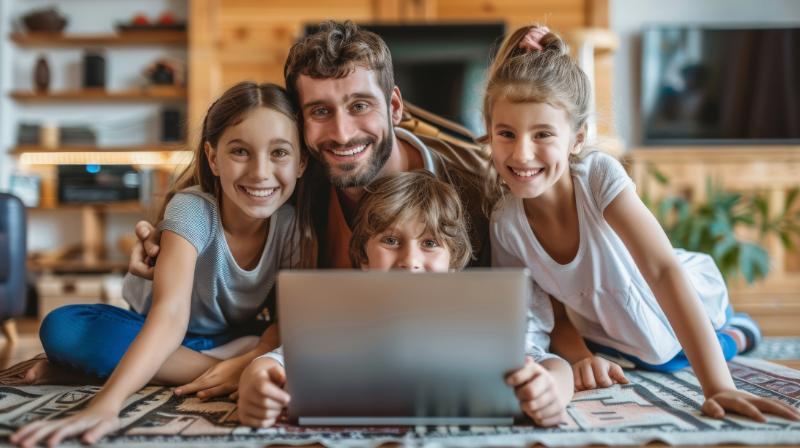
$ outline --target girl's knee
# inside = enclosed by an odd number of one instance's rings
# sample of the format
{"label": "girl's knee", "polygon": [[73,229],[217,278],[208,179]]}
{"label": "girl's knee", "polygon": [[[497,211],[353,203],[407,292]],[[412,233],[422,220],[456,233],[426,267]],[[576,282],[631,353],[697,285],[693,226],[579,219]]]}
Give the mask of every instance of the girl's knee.
{"label": "girl's knee", "polygon": [[40,339],[45,351],[50,359],[57,360],[61,359],[66,355],[70,353],[74,353],[78,345],[76,327],[80,321],[79,317],[81,310],[85,305],[68,305],[55,309],[46,315],[41,324],[39,332]]}

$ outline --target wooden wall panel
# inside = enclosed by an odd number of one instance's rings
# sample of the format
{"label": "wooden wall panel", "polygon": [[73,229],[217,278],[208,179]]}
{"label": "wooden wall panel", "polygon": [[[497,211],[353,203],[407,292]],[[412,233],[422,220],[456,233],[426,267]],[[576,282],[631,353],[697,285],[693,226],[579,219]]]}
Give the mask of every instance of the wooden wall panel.
{"label": "wooden wall panel", "polygon": [[607,53],[595,58],[595,98],[597,107],[596,112],[598,135],[608,136],[616,133],[614,126],[613,113],[613,98],[612,94],[613,80],[613,54]]}
{"label": "wooden wall panel", "polygon": [[554,29],[561,30],[584,26],[586,22],[586,0],[539,0],[535,1],[527,0],[438,0],[436,11],[438,20],[465,21],[505,21],[510,30],[518,27],[535,23],[544,24]]}
{"label": "wooden wall panel", "polygon": [[[367,21],[372,19],[372,0],[340,0],[333,4],[326,0],[304,0],[300,1],[272,0],[268,2],[252,0],[203,0],[211,5],[205,10],[214,12],[213,20],[205,19],[209,26],[205,31],[206,37],[198,46],[191,42],[192,49],[200,54],[210,53],[215,56],[208,63],[218,65],[221,75],[208,90],[215,96],[235,81],[246,79],[282,83],[282,68],[290,46],[303,31],[305,25],[321,22],[325,19]],[[200,97],[191,101],[203,101]]]}

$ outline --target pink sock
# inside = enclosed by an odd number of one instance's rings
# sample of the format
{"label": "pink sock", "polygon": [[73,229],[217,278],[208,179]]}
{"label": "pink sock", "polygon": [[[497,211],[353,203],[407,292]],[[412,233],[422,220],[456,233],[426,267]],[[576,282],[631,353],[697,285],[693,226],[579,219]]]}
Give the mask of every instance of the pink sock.
{"label": "pink sock", "polygon": [[736,344],[737,348],[737,353],[741,353],[746,347],[746,338],[745,334],[741,330],[732,327],[721,330],[723,333],[728,335],[733,338]]}

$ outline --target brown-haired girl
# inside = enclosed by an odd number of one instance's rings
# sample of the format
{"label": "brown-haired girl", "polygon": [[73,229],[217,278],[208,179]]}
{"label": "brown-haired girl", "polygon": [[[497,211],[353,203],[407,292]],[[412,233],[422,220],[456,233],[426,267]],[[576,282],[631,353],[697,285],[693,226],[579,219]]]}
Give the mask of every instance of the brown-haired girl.
{"label": "brown-haired girl", "polygon": [[[105,305],[74,305],[56,309],[43,320],[40,336],[49,360],[109,380],[83,411],[64,419],[35,421],[12,435],[11,442],[29,447],[44,439],[53,446],[66,437],[82,435],[83,442],[93,443],[120,425],[118,415],[126,399],[152,380],[175,384],[190,380],[218,361],[198,352],[219,346],[243,334],[270,334],[256,320],[279,269],[295,266],[299,254],[293,207],[288,202],[305,167],[306,158],[298,135],[297,112],[281,87],[271,84],[240,83],[226,91],[208,110],[194,160],[168,198],[158,228],[163,231],[153,282],[128,275],[123,294],[133,310],[125,310]],[[256,356],[275,347],[259,347],[239,357],[224,361],[238,374]]]}
{"label": "brown-haired girl", "polygon": [[552,348],[572,363],[578,388],[612,385],[612,379],[627,382],[619,367],[592,355],[583,338],[596,350],[621,355],[643,368],[670,372],[691,364],[707,398],[701,409],[709,416],[721,418],[727,409],[763,421],[762,411],[797,420],[799,413],[787,405],[737,390],[724,362],[759,339],[758,326],[746,315],[732,316],[724,281],[709,255],[673,250],[662,228],[635,193],[634,185],[619,162],[604,153],[585,151],[586,124],[591,94],[588,78],[569,56],[562,40],[544,28],[520,28],[506,38],[491,69],[484,101],[484,118],[492,154],[494,190],[506,194],[491,216],[493,266],[528,266],[536,282],[552,297],[556,324],[552,332]]}

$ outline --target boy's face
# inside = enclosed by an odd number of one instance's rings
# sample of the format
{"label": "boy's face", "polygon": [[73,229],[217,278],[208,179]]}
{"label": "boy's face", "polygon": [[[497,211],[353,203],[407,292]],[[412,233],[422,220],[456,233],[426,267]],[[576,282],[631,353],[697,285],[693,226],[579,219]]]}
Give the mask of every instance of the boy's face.
{"label": "boy's face", "polygon": [[446,272],[450,270],[450,251],[443,241],[439,241],[430,234],[425,232],[425,224],[419,220],[404,220],[373,236],[367,241],[365,250],[367,257],[367,262],[362,265],[362,269],[373,269],[384,271],[399,269],[414,272]]}

